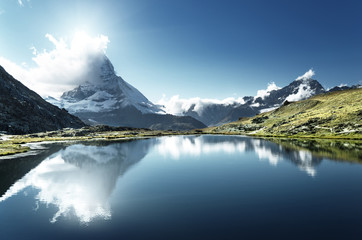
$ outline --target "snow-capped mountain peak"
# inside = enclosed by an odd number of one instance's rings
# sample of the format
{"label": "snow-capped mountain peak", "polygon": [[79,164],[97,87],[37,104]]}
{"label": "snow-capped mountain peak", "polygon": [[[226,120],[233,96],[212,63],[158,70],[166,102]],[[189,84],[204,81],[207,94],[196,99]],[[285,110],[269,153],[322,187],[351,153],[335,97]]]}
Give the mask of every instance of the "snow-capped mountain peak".
{"label": "snow-capped mountain peak", "polygon": [[[94,71],[99,73],[98,76],[93,77],[74,89],[62,94],[60,102],[55,105],[65,108],[71,113],[84,112],[107,112],[116,109],[127,107],[134,107],[142,113],[164,113],[164,111],[158,106],[149,101],[144,95],[131,85],[118,76],[116,74],[113,66],[109,59],[104,55],[100,60],[100,62],[94,65],[100,71]],[[53,104],[57,102],[52,101]]]}
{"label": "snow-capped mountain peak", "polygon": [[308,79],[298,79],[300,80],[295,80],[299,82],[299,85],[295,86],[295,87],[291,94],[287,97],[284,99],[290,102],[295,101],[303,100],[308,98],[316,94],[316,91],[320,90],[322,90],[312,86],[315,85],[313,81],[317,81],[316,80]]}

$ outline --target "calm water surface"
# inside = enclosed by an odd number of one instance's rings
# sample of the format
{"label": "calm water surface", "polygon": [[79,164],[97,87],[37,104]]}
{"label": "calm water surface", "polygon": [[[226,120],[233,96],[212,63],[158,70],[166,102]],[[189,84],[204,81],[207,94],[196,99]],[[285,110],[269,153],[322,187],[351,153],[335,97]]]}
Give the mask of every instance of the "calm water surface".
{"label": "calm water surface", "polygon": [[0,160],[0,239],[362,239],[362,167],[359,163],[360,153],[353,155],[352,159],[327,158],[310,151],[264,140],[237,136],[174,136],[114,143],[76,144],[68,146],[57,144],[46,145],[37,155]]}

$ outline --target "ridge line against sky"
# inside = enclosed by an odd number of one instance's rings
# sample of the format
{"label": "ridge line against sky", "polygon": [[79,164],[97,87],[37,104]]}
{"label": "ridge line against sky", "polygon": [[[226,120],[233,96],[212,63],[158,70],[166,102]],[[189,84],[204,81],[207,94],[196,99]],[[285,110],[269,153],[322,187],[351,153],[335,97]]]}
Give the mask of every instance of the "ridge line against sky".
{"label": "ridge line against sky", "polygon": [[[36,84],[27,79],[20,79],[29,87],[39,85],[44,91],[57,82],[57,91],[69,90],[80,82],[79,78],[88,74],[75,71],[65,59],[81,65],[93,60],[86,58],[100,52],[106,52],[119,75],[138,89],[153,102],[159,101],[163,95],[174,96],[178,95],[184,98],[225,99],[232,97],[236,99],[249,95],[254,96],[257,91],[264,88],[269,83],[275,82],[279,86],[286,86],[300,74],[311,68],[317,71],[317,79],[326,88],[344,83],[350,85],[361,83],[362,77],[362,32],[358,24],[362,21],[362,1],[305,1],[301,2],[281,1],[218,1],[214,0],[200,1],[125,0],[121,1],[51,1],[41,2],[29,0],[14,0],[0,3],[0,64],[15,77],[25,70],[42,76]],[[58,60],[58,70],[56,65],[48,66],[48,72],[40,71],[39,63],[44,64],[46,55],[54,63]],[[79,51],[74,43],[80,35],[86,47]],[[66,75],[60,76],[58,72],[63,71]],[[10,65],[12,69],[6,68],[5,64]]]}

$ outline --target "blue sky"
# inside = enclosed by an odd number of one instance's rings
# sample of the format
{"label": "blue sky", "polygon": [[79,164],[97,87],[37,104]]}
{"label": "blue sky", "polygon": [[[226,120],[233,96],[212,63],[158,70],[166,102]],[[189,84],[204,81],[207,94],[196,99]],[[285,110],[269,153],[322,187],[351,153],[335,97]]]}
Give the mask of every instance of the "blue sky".
{"label": "blue sky", "polygon": [[33,0],[1,0],[0,5],[0,57],[25,68],[37,68],[37,63],[32,60],[34,56],[33,47],[40,53],[54,49],[54,44],[44,35],[49,34],[55,39],[69,43],[77,32],[82,32],[95,39],[101,35],[108,37],[106,52],[118,74],[139,90],[152,101],[157,102],[164,94],[168,97],[179,95],[184,98],[197,97],[223,99],[229,97],[241,97],[247,95],[256,95],[257,90],[266,88],[269,82],[274,82],[281,88],[312,68],[316,74],[314,78],[320,81],[325,88],[343,83],[351,85],[362,82],[362,1],[334,1],[306,0],[302,1],[214,0],[119,0],[112,1],[80,0],[47,1]]}

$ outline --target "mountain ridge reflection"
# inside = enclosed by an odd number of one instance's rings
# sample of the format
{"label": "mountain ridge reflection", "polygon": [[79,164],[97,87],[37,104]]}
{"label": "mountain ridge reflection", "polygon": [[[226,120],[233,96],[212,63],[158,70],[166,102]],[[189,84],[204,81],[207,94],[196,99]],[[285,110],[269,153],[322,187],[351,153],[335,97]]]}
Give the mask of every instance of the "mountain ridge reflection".
{"label": "mountain ridge reflection", "polygon": [[316,172],[315,167],[321,163],[322,159],[321,157],[315,157],[309,152],[305,150],[295,150],[283,147],[281,145],[265,140],[241,136],[226,136],[210,135],[208,136],[182,136],[184,137],[175,136],[160,138],[157,148],[161,155],[165,157],[170,157],[176,160],[180,158],[183,155],[189,155],[196,156],[202,154],[210,154],[222,151],[229,154],[237,152],[241,153],[254,151],[260,160],[267,160],[271,165],[275,166],[281,161],[286,160],[297,166],[297,167],[311,176],[315,176]]}
{"label": "mountain ridge reflection", "polygon": [[103,145],[76,144],[63,148],[47,157],[43,161],[10,187],[0,199],[0,203],[29,187],[39,190],[35,198],[37,202],[47,205],[54,205],[58,209],[50,221],[55,223],[59,218],[74,215],[83,223],[88,223],[97,218],[110,219],[112,215],[109,199],[115,188],[119,178],[142,160],[151,150],[157,152],[160,156],[177,160],[185,156],[197,156],[218,153],[233,154],[237,153],[254,152],[259,160],[267,160],[271,166],[276,166],[284,160],[291,163],[312,177],[316,175],[316,167],[325,159],[321,156],[315,156],[306,149],[296,149],[265,140],[239,136],[232,136],[203,135],[199,136],[171,136],[116,143],[102,143]]}

